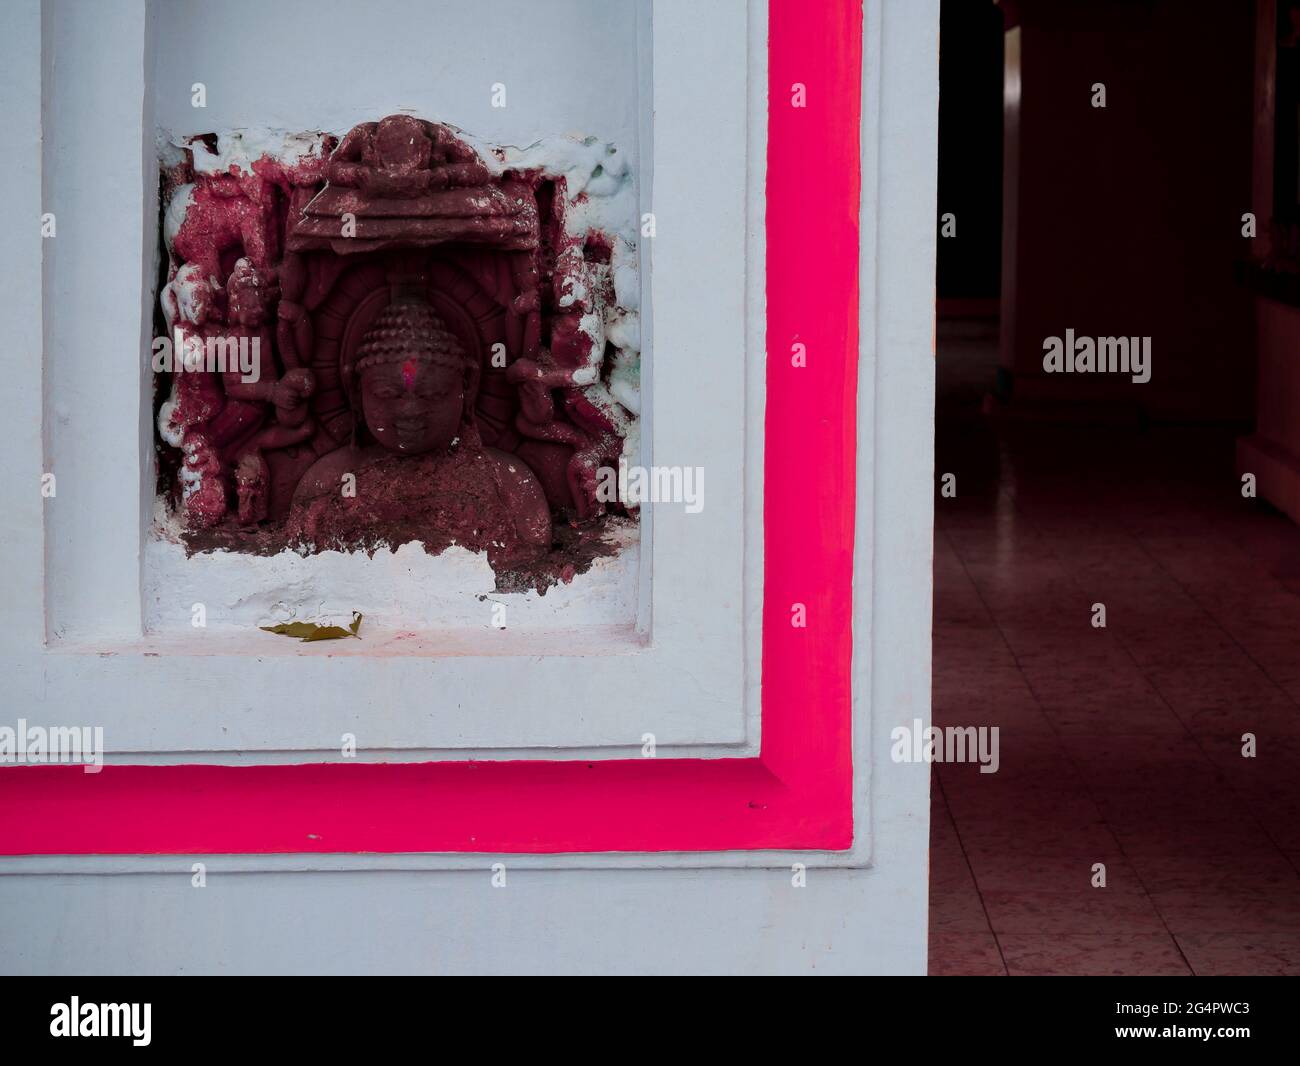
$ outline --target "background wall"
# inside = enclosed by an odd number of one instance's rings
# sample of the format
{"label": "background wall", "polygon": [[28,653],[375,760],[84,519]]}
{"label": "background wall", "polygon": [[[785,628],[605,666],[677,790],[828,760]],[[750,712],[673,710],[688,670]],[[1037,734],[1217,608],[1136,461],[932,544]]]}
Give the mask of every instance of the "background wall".
{"label": "background wall", "polygon": [[[1015,114],[1009,115],[1007,230],[1004,265],[1003,365],[1015,369],[1015,399],[1140,406],[1155,416],[1227,419],[1249,418],[1253,410],[1252,309],[1248,293],[1233,281],[1233,264],[1248,253],[1240,216],[1251,208],[1253,6],[1240,0],[1019,0],[1018,69],[1008,68]],[[1042,374],[1043,340],[1071,328],[1085,336],[1152,336],[1151,382],[1134,386],[1125,375]],[[1105,83],[1106,108],[1091,107],[1093,84]]]}
{"label": "background wall", "polygon": [[938,244],[937,287],[941,314],[947,301],[992,301],[999,295],[1000,277],[1002,184],[1002,149],[1003,13],[989,0],[949,0],[941,5],[940,74],[942,85],[954,87],[940,95],[939,128],[938,212],[956,215],[956,238],[940,237]]}
{"label": "background wall", "polygon": [[1296,288],[1297,238],[1294,139],[1282,136],[1288,126],[1295,129],[1295,43],[1287,43],[1286,29],[1293,24],[1295,5],[1291,0],[1256,0],[1255,38],[1252,210],[1256,213],[1259,227],[1251,245],[1253,263],[1247,273],[1257,291],[1254,300],[1258,360],[1255,432],[1238,439],[1237,472],[1256,476],[1259,495],[1300,523],[1300,365],[1295,356],[1300,347],[1300,297]]}

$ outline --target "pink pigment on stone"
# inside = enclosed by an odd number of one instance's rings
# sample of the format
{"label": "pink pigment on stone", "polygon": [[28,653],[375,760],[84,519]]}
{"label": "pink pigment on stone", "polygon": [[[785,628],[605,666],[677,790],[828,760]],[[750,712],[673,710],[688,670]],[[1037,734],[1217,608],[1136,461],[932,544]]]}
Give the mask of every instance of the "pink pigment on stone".
{"label": "pink pigment on stone", "polygon": [[[194,549],[267,550],[311,525],[292,518],[305,479],[322,465],[339,465],[338,456],[378,446],[408,455],[478,447],[505,457],[534,480],[555,522],[596,523],[610,508],[596,496],[596,470],[617,460],[635,415],[615,404],[602,383],[605,356],[592,327],[613,310],[612,238],[595,230],[572,234],[566,178],[549,176],[543,166],[510,170],[500,149],[487,161],[451,128],[402,114],[357,126],[337,143],[322,138],[320,152],[286,160],[266,156],[210,174],[185,164],[164,170],[165,188],[191,187],[191,197],[172,240],[169,290],[163,300],[169,321],[186,329],[199,344],[256,341],[261,355],[257,382],[227,373],[178,374],[160,426],[165,442],[181,450],[172,494]],[[462,353],[465,432],[454,437],[420,434],[422,447],[396,446],[366,420],[356,354],[385,308],[401,300],[421,302]],[[370,527],[358,521],[356,547],[420,537],[379,506],[370,509]],[[401,384],[413,396],[424,375],[415,359],[402,361]],[[428,415],[416,402],[397,423],[408,428]],[[415,477],[398,466],[389,478]],[[298,541],[301,550],[320,550],[312,541]],[[483,484],[484,493],[502,492],[499,484]],[[557,560],[556,574],[576,560]],[[417,348],[428,338],[408,337]]]}

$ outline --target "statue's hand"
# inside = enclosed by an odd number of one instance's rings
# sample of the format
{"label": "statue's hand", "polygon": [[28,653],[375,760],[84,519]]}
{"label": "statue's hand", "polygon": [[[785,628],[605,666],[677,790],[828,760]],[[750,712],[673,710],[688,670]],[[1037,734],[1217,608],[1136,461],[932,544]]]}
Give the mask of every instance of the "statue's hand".
{"label": "statue's hand", "polygon": [[315,380],[313,372],[307,368],[295,368],[290,370],[275,384],[272,399],[275,406],[281,410],[292,411],[301,406],[314,392]]}

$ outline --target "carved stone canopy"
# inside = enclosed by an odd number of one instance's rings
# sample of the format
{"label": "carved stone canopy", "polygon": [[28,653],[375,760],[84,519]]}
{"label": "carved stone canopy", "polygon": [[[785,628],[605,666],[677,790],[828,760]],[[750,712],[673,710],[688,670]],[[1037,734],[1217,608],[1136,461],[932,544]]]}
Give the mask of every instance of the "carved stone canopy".
{"label": "carved stone canopy", "polygon": [[326,171],[330,184],[308,203],[301,216],[290,223],[286,249],[297,252],[328,249],[342,255],[395,247],[424,247],[453,242],[488,244],[507,251],[537,249],[540,237],[539,211],[531,186],[493,177],[472,148],[459,139],[449,128],[400,114],[354,128],[338,146]]}

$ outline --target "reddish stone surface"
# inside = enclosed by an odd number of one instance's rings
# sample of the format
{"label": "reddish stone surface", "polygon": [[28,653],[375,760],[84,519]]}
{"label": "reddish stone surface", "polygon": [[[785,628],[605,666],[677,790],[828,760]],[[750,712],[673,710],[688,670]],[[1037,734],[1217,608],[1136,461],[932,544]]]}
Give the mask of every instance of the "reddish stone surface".
{"label": "reddish stone surface", "polygon": [[[551,522],[591,522],[606,511],[595,495],[596,469],[618,457],[623,443],[612,420],[582,395],[602,357],[578,323],[610,296],[592,284],[589,264],[609,262],[611,242],[599,234],[581,240],[565,233],[563,185],[533,171],[493,174],[483,159],[450,128],[401,114],[355,127],[337,145],[292,165],[263,156],[246,171],[197,175],[185,164],[164,173],[164,187],[193,182],[193,198],[172,242],[171,282],[162,300],[170,323],[205,345],[211,339],[256,345],[262,357],[255,382],[235,371],[179,374],[163,422],[164,438],[181,452],[172,489],[194,545],[258,551],[290,541],[307,551],[422,540],[431,552],[453,543],[487,551],[495,567],[534,561],[552,551]],[[572,576],[574,560],[557,560],[555,574]],[[344,474],[354,477],[355,496],[340,492]]]}

